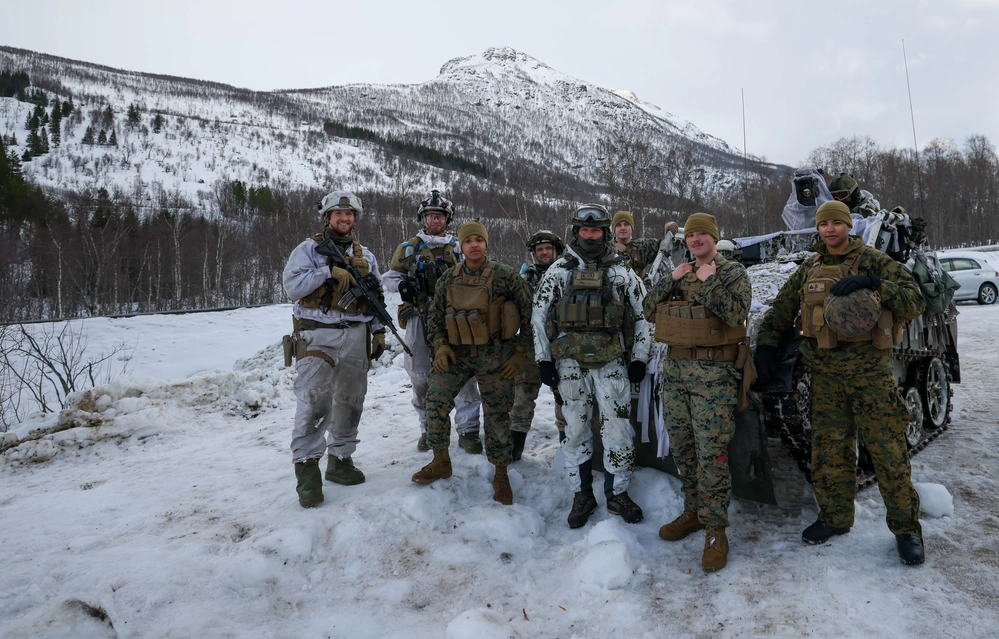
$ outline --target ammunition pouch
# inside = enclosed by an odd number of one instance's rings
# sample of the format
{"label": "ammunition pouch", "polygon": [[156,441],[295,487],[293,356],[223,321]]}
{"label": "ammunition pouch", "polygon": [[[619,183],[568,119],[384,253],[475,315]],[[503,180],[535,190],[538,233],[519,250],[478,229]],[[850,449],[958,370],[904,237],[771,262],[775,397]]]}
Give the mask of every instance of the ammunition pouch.
{"label": "ammunition pouch", "polygon": [[670,345],[670,354],[674,352],[674,347],[715,347],[736,344],[747,336],[745,324],[731,327],[706,307],[701,305],[693,305],[685,301],[674,300],[657,305],[654,337],[656,341]]}
{"label": "ammunition pouch", "polygon": [[[476,346],[486,345],[494,337],[505,340],[514,338],[520,328],[520,313],[515,303],[502,296],[493,297],[492,288],[495,263],[490,262],[481,276],[474,277],[472,282],[462,280],[464,276],[460,271],[457,280],[446,289],[445,325],[448,336],[448,342],[453,345]],[[462,265],[457,265],[455,269],[460,269]]]}

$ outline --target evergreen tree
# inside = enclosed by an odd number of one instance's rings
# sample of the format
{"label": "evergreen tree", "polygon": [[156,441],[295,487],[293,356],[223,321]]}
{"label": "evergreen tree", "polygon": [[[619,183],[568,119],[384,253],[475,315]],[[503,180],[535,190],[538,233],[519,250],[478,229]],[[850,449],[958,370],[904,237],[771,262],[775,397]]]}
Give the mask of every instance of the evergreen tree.
{"label": "evergreen tree", "polygon": [[47,129],[42,126],[39,130],[40,146],[41,154],[47,154],[50,150],[50,144]]}
{"label": "evergreen tree", "polygon": [[88,126],[82,139],[82,143],[88,145],[94,145],[94,134],[92,126]]}
{"label": "evergreen tree", "polygon": [[72,112],[74,108],[73,101],[72,103],[72,98],[68,98],[67,100],[62,102],[62,113],[63,117],[68,117]]}
{"label": "evergreen tree", "polygon": [[51,137],[52,145],[57,147],[60,146],[61,140],[61,119],[52,119],[52,120],[49,126]]}
{"label": "evergreen tree", "polygon": [[111,146],[118,147],[118,140],[116,130],[112,129],[112,131],[108,143]]}
{"label": "evergreen tree", "polygon": [[114,113],[109,103],[102,114],[102,126],[105,128],[109,128],[113,125],[114,119]]}
{"label": "evergreen tree", "polygon": [[58,100],[54,100],[52,108],[51,115],[52,120],[62,119],[62,109],[61,104]]}
{"label": "evergreen tree", "polygon": [[99,133],[97,140],[97,145],[107,145],[107,136],[105,130],[102,128]]}
{"label": "evergreen tree", "polygon": [[27,162],[31,160],[32,156],[29,149],[26,149],[22,155],[21,157],[21,161],[23,162]]}
{"label": "evergreen tree", "polygon": [[43,154],[42,145],[42,140],[38,129],[33,129],[28,135],[26,142],[28,158],[36,157]]}
{"label": "evergreen tree", "polygon": [[154,133],[160,133],[165,123],[165,120],[161,113],[157,113],[153,120],[153,129]]}
{"label": "evergreen tree", "polygon": [[127,122],[131,125],[136,125],[140,123],[140,117],[141,113],[137,104],[130,104],[128,108],[127,115]]}

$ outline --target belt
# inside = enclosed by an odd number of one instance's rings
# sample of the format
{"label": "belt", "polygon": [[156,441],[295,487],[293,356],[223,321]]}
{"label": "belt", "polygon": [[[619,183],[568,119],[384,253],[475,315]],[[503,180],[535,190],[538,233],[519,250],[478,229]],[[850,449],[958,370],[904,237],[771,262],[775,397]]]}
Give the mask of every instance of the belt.
{"label": "belt", "polygon": [[737,358],[737,345],[727,345],[716,347],[680,347],[670,345],[668,352],[668,357],[676,359],[683,359],[704,360],[720,362],[735,362]]}
{"label": "belt", "polygon": [[358,321],[342,321],[334,324],[319,322],[314,320],[302,319],[298,319],[299,330],[335,329],[342,330],[347,329],[355,325],[363,323]]}

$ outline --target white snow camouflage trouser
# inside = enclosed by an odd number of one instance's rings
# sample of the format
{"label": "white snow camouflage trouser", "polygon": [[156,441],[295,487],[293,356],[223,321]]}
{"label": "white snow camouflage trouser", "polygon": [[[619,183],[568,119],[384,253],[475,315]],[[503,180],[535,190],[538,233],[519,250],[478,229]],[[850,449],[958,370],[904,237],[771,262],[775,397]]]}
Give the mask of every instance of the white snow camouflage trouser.
{"label": "white snow camouflage trouser", "polygon": [[[421,432],[426,432],[426,414],[424,402],[428,389],[428,375],[432,367],[431,354],[424,337],[424,321],[419,315],[407,322],[405,340],[413,353],[412,357],[404,356],[404,366],[410,378],[413,391],[412,403],[418,414]],[[455,398],[455,426],[459,434],[473,433],[478,434],[480,427],[480,413],[481,399],[476,379],[473,377],[461,390]]]}
{"label": "white snow camouflage trouser", "polygon": [[635,465],[634,430],[629,421],[631,402],[631,387],[624,364],[620,361],[610,362],[599,368],[585,370],[574,360],[558,360],[556,363],[560,379],[558,387],[564,402],[562,409],[566,422],[566,438],[562,444],[568,482],[573,493],[581,489],[579,465],[591,459],[593,452],[591,422],[594,405],[599,409],[601,423],[600,430],[604,448],[603,467],[614,475],[613,494],[620,494],[628,489]]}
{"label": "white snow camouflage trouser", "polygon": [[296,399],[296,412],[291,445],[294,463],[321,458],[325,450],[341,458],[350,457],[356,448],[358,428],[367,387],[367,373],[369,366],[366,350],[367,328],[366,323],[357,323],[345,329],[333,329],[325,328],[301,332],[301,339],[305,340],[308,350],[320,350],[337,362],[334,368],[322,357],[308,356],[296,362],[296,375],[293,388]]}

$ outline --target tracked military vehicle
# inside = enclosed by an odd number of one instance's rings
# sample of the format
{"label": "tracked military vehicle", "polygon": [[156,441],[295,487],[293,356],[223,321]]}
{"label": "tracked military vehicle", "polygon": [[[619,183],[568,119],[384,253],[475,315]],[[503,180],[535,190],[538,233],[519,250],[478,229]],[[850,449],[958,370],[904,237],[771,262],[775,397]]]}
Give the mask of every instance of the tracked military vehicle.
{"label": "tracked military vehicle", "polygon": [[[895,377],[911,417],[905,434],[911,456],[916,454],[948,427],[952,409],[952,384],[960,383],[960,368],[957,347],[957,309],[953,302],[953,292],[958,286],[942,269],[935,253],[927,247],[922,219],[909,217],[901,208],[885,211],[869,193],[862,192],[868,210],[877,211],[866,217],[855,216],[854,233],[862,236],[867,245],[882,251],[905,265],[922,288],[927,310],[905,328],[901,343],[893,348]],[[735,239],[736,256],[746,264],[753,286],[753,309],[750,314],[748,332],[753,339],[762,317],[782,284],[811,252],[811,244],[815,241],[814,212],[820,204],[832,198],[820,173],[811,168],[795,171],[794,188],[783,216],[790,230],[760,237]],[[781,363],[779,379],[767,387],[756,388],[768,435],[777,437],[790,452],[801,471],[810,479],[811,455],[811,431],[809,423],[810,375],[797,353],[801,338],[800,327],[785,336],[779,348]],[[874,482],[873,466],[862,439],[858,444],[858,484],[862,486]],[[733,459],[733,471],[737,464],[753,472],[752,459]]]}

